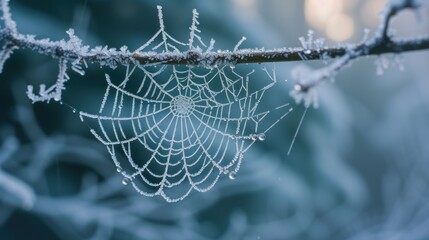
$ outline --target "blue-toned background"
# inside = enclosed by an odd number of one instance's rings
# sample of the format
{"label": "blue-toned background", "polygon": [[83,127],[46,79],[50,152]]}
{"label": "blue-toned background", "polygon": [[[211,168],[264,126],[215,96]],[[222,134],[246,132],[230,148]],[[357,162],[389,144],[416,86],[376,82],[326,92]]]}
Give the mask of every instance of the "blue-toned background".
{"label": "blue-toned background", "polygon": [[[308,110],[290,156],[287,152],[304,109],[302,105],[296,105],[288,95],[293,83],[291,72],[299,63],[254,64],[236,67],[245,70],[256,69],[251,79],[256,87],[267,77],[261,69],[275,67],[278,84],[264,99],[265,106],[277,106],[289,101],[295,110],[267,134],[267,141],[255,143],[245,155],[242,168],[233,181],[224,176],[207,194],[194,192],[180,203],[168,204],[161,197],[149,198],[141,196],[130,187],[124,185],[105,147],[90,134],[88,128],[67,105],[80,109],[96,109],[99,105],[106,86],[104,75],[107,71],[114,78],[123,78],[124,69],[100,69],[98,65],[90,65],[83,77],[69,70],[71,80],[67,83],[63,105],[56,102],[31,104],[25,93],[28,84],[55,83],[58,65],[56,61],[27,50],[18,50],[5,65],[0,82],[0,239],[424,239],[429,238],[429,203],[429,147],[429,53],[424,52],[359,59],[339,74],[334,82],[320,87],[320,108]],[[20,32],[58,40],[67,37],[65,31],[72,27],[85,44],[115,47],[126,45],[132,50],[144,43],[158,30],[157,5],[162,5],[166,30],[179,40],[187,41],[194,7],[199,11],[203,39],[207,42],[213,37],[216,41],[215,49],[232,49],[242,36],[248,37],[241,48],[301,47],[298,37],[307,35],[308,28],[315,30],[316,37],[326,37],[326,45],[334,46],[339,42],[360,42],[364,37],[364,28],[370,28],[370,38],[378,26],[378,15],[385,1],[379,0],[295,0],[291,1],[271,0],[173,1],[119,0],[39,1],[11,0],[11,11]],[[409,10],[395,18],[393,26],[398,36],[410,37],[428,33],[427,11],[421,11],[417,17]],[[312,67],[323,67],[323,62],[306,63]],[[385,62],[389,67],[383,70],[376,62]]]}

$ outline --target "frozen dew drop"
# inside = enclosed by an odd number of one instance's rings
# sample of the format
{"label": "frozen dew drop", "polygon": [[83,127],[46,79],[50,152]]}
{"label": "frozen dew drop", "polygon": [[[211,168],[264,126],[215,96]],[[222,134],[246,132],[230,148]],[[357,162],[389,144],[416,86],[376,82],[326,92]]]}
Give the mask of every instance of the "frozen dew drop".
{"label": "frozen dew drop", "polygon": [[123,168],[119,167],[115,170],[120,173],[122,170],[122,169]]}
{"label": "frozen dew drop", "polygon": [[262,141],[266,140],[266,135],[264,133],[260,133],[258,136],[258,138],[261,142]]}
{"label": "frozen dew drop", "polygon": [[58,102],[59,101],[61,100],[61,96],[57,95],[55,95],[54,98],[54,100]]}
{"label": "frozen dew drop", "polygon": [[75,113],[76,113],[76,109],[73,109],[72,112]]}
{"label": "frozen dew drop", "polygon": [[253,141],[254,139],[254,141],[258,139],[258,136],[255,134],[253,134],[250,136]]}
{"label": "frozen dew drop", "polygon": [[234,180],[236,179],[236,173],[237,172],[233,171],[229,173],[229,179]]}
{"label": "frozen dew drop", "polygon": [[307,54],[311,54],[311,50],[305,50],[304,53]]}
{"label": "frozen dew drop", "polygon": [[123,186],[124,185],[127,185],[130,181],[130,179],[128,178],[124,178],[122,181]]}

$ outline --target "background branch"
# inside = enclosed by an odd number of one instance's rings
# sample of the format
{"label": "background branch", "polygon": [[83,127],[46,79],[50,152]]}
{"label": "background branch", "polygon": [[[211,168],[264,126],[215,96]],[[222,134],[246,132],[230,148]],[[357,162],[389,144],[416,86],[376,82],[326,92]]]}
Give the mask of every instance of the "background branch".
{"label": "background branch", "polygon": [[307,107],[311,105],[317,108],[318,104],[317,92],[315,88],[321,83],[334,78],[337,73],[353,60],[368,55],[378,55],[388,53],[399,53],[416,50],[422,50],[429,49],[429,36],[405,40],[395,40],[388,34],[390,21],[396,14],[405,9],[411,8],[415,10],[423,6],[419,0],[392,0],[387,3],[382,15],[381,25],[376,35],[372,40],[364,41],[360,44],[347,46],[344,50],[343,54],[340,58],[329,65],[319,69],[313,70],[305,69],[304,73],[302,68],[298,69],[300,71],[295,77],[297,82],[290,94],[294,98],[297,103],[303,101]]}

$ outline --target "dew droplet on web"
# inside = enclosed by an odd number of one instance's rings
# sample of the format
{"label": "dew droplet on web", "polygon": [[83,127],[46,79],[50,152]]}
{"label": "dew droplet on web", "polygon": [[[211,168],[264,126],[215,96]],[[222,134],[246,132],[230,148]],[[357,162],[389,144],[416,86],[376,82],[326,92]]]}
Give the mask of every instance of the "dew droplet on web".
{"label": "dew droplet on web", "polygon": [[233,171],[229,173],[229,179],[234,180],[236,179],[236,173],[237,172]]}
{"label": "dew droplet on web", "polygon": [[128,178],[124,178],[122,181],[123,186],[124,185],[127,185],[130,181],[130,179]]}

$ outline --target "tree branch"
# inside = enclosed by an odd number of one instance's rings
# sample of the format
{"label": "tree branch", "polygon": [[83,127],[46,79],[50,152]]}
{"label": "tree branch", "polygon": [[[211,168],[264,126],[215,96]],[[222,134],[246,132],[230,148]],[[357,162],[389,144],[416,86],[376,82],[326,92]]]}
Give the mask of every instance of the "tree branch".
{"label": "tree branch", "polygon": [[[180,51],[175,47],[172,52],[168,46],[162,18],[162,8],[158,6],[158,12],[160,24],[160,29],[157,34],[141,47],[132,53],[125,47],[118,49],[99,46],[93,48],[83,45],[81,40],[75,35],[72,29],[68,30],[69,40],[52,41],[48,39],[37,39],[33,36],[19,33],[9,11],[8,0],[0,0],[3,13],[4,28],[0,29],[0,39],[4,39],[6,48],[0,55],[0,63],[4,63],[14,49],[29,49],[54,58],[71,62],[74,70],[82,63],[94,63],[115,68],[119,65],[127,66],[131,64],[146,65],[171,64],[176,65],[194,65],[206,67],[214,67],[218,65],[233,65],[247,63],[280,62],[318,60],[338,59],[330,65],[320,69],[310,71],[306,70],[306,74],[298,73],[297,84],[291,93],[297,102],[304,100],[307,106],[318,99],[311,93],[313,88],[328,79],[332,79],[347,63],[359,57],[371,55],[377,55],[389,53],[399,53],[429,49],[429,35],[411,39],[393,39],[389,34],[389,23],[396,14],[405,9],[410,8],[414,10],[423,6],[422,0],[391,0],[387,3],[383,13],[380,27],[375,37],[371,40],[365,40],[360,43],[331,48],[323,47],[319,44],[313,44],[311,38],[300,48],[286,48],[266,50],[262,49],[237,49],[245,37],[238,43],[234,50],[224,50],[212,51],[214,40],[210,42],[208,49],[204,52],[199,48],[192,45],[195,31],[191,31],[190,43],[184,46],[190,47],[185,51]],[[143,52],[145,48],[155,40],[161,34],[165,48],[162,52],[149,51]],[[192,30],[196,27],[196,18],[198,14],[195,10]],[[157,51],[160,44],[153,48]],[[204,45],[198,36],[199,41]]]}
{"label": "tree branch", "polygon": [[233,65],[247,63],[282,62],[297,61],[320,60],[326,60],[332,58],[337,58],[345,55],[349,49],[364,50],[360,56],[385,54],[386,53],[396,53],[429,49],[429,36],[425,36],[418,39],[408,39],[392,41],[387,38],[379,38],[371,44],[365,43],[354,45],[340,47],[316,49],[293,48],[273,49],[269,50],[257,49],[243,49],[235,51],[226,50],[222,51],[204,53],[196,50],[191,50],[179,53],[169,52],[157,53],[159,52],[140,52],[136,53],[128,51],[119,51],[115,49],[104,47],[97,47],[87,51],[79,51],[82,49],[71,49],[64,45],[64,41],[50,41],[46,39],[36,40],[33,36],[14,33],[5,29],[0,32],[0,38],[5,39],[9,44],[22,49],[30,49],[54,58],[63,58],[72,62],[76,60],[82,61],[115,67],[119,65],[137,64],[146,65],[162,64],[185,65],[192,65],[213,66],[223,64],[229,64]]}
{"label": "tree branch", "polygon": [[[54,58],[63,58],[72,62],[76,60],[82,61],[115,67],[119,65],[139,64],[144,65],[164,64],[214,66],[224,64],[232,64],[275,62],[301,61],[314,60],[324,60],[343,56],[352,49],[355,52],[360,52],[359,56],[374,55],[389,53],[396,53],[429,49],[429,36],[425,36],[419,39],[412,39],[392,41],[388,35],[388,26],[391,18],[404,8],[415,8],[420,7],[416,0],[395,1],[395,3],[390,3],[388,8],[384,14],[383,23],[376,38],[369,44],[365,42],[359,44],[339,47],[314,49],[298,48],[286,48],[266,50],[262,49],[244,49],[231,51],[227,50],[214,52],[203,52],[194,48],[184,52],[131,52],[125,49],[117,50],[113,48],[103,47],[97,47],[90,49],[90,46],[81,46],[77,45],[72,48],[63,40],[57,41],[52,41],[48,39],[43,39],[37,40],[34,36],[21,34],[16,31],[16,25],[12,19],[6,0],[2,0],[2,5],[3,17],[6,27],[0,31],[0,39],[4,39],[9,45],[23,49],[29,49]],[[69,34],[71,38],[76,36]]]}

